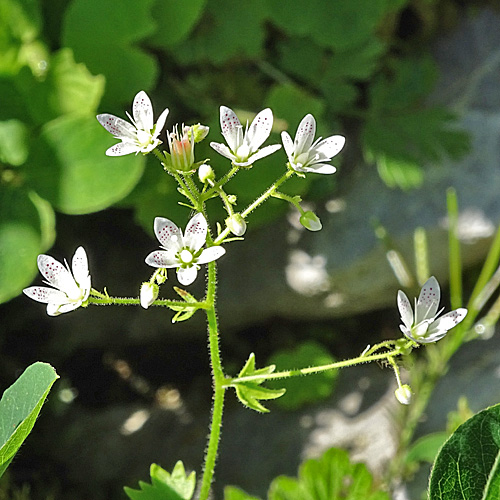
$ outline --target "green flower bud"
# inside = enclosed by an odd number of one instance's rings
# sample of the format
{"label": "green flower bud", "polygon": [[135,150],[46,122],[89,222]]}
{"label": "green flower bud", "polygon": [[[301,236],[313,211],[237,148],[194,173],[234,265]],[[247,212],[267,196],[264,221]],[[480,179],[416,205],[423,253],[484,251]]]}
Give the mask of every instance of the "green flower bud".
{"label": "green flower bud", "polygon": [[191,137],[194,137],[194,143],[198,143],[205,139],[209,132],[209,127],[199,123],[190,127],[189,135],[189,139],[191,139]]}
{"label": "green flower bud", "polygon": [[311,231],[318,231],[322,229],[322,225],[320,220],[318,216],[314,212],[310,211],[305,211],[301,216],[299,220],[302,226]]}
{"label": "green flower bud", "polygon": [[140,294],[140,302],[142,307],[146,309],[157,299],[159,291],[159,286],[155,283],[148,282],[144,282],[141,287]]}
{"label": "green flower bud", "polygon": [[209,181],[214,181],[215,177],[215,174],[213,170],[210,166],[210,165],[204,163],[203,162],[198,169],[198,174],[200,181],[204,184],[208,182]]}
{"label": "green flower bud", "polygon": [[243,217],[238,213],[234,214],[225,221],[227,226],[234,235],[238,236],[242,236],[246,231],[247,224]]}
{"label": "green flower bud", "polygon": [[395,395],[398,400],[401,404],[408,405],[410,404],[412,396],[412,394],[410,386],[405,384],[401,386],[395,391]]}

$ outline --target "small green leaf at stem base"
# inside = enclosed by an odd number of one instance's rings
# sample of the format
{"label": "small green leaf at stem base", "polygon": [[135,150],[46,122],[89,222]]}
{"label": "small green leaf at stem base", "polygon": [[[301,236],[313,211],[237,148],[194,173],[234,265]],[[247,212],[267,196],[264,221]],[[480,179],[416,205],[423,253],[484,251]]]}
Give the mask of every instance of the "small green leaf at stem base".
{"label": "small green leaf at stem base", "polygon": [[[266,413],[270,411],[258,401],[278,398],[285,393],[286,389],[269,389],[261,385],[265,379],[259,380],[235,382],[231,385],[236,389],[236,394],[241,403],[249,408],[259,412]],[[271,365],[257,370],[255,368],[255,355],[251,353],[246,363],[238,376],[239,378],[260,375],[266,375],[272,373],[275,369],[275,365]]]}
{"label": "small green leaf at stem base", "polygon": [[137,490],[127,487],[124,488],[126,494],[132,500],[191,500],[193,496],[195,488],[195,471],[187,476],[182,461],[178,461],[171,474],[156,464],[152,464],[150,468],[151,484],[140,481],[139,485],[141,489]]}

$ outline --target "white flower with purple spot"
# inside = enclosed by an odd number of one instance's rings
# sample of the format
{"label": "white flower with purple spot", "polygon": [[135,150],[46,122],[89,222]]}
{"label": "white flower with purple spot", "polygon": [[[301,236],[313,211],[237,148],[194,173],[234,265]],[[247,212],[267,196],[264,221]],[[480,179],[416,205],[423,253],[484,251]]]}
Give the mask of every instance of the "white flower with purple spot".
{"label": "white flower with purple spot", "polygon": [[415,315],[406,295],[402,291],[398,291],[397,301],[399,310],[403,324],[399,326],[403,334],[408,338],[418,343],[429,343],[438,341],[445,336],[447,332],[463,320],[467,314],[467,309],[463,308],[459,308],[450,312],[439,318],[438,317],[444,308],[438,311],[440,296],[440,287],[435,277],[430,277],[422,288],[418,300],[415,305]]}
{"label": "white flower with purple spot", "polygon": [[123,141],[109,148],[105,153],[109,156],[120,156],[135,153],[148,153],[157,147],[161,142],[158,137],[164,126],[169,111],[168,108],[162,112],[156,124],[154,124],[152,103],[150,99],[144,91],[140,91],[134,98],[132,109],[132,117],[128,112],[126,113],[131,123],[113,115],[107,113],[98,115],[97,119],[101,125],[117,139]]}
{"label": "white flower with purple spot", "polygon": [[225,249],[220,246],[213,246],[201,250],[205,243],[208,228],[206,220],[202,213],[197,213],[188,223],[184,235],[177,225],[168,219],[160,217],[155,218],[154,225],[154,231],[163,249],[150,253],[145,260],[148,265],[157,268],[177,268],[177,278],[182,285],[188,285],[195,281],[199,269],[199,265],[214,261],[225,253]]}
{"label": "white flower with purple spot", "polygon": [[294,142],[286,131],[282,131],[282,142],[290,164],[291,168],[298,172],[311,172],[323,174],[332,174],[336,172],[336,168],[328,163],[335,156],[341,151],[345,143],[345,138],[340,135],[331,136],[323,140],[321,137],[314,141],[316,129],[316,121],[312,115],[308,114],[302,120],[299,125]]}
{"label": "white flower with purple spot", "polygon": [[91,288],[91,279],[89,273],[87,256],[83,247],[79,247],[74,254],[72,261],[72,270],[70,270],[66,261],[62,264],[50,256],[46,255],[39,255],[37,261],[38,267],[40,272],[45,279],[46,283],[54,288],[39,286],[30,287],[23,290],[26,295],[36,301],[47,304],[47,314],[51,316],[56,316],[66,312],[72,311],[83,305],[89,296]]}
{"label": "white flower with purple spot", "polygon": [[243,134],[243,128],[235,113],[229,107],[220,106],[220,116],[221,132],[227,143],[227,145],[219,143],[211,142],[210,146],[221,155],[231,160],[234,165],[242,167],[249,167],[256,161],[275,152],[280,149],[281,145],[272,145],[259,149],[261,146],[270,135],[273,123],[273,115],[271,109],[267,108],[257,114],[250,126],[247,125]]}

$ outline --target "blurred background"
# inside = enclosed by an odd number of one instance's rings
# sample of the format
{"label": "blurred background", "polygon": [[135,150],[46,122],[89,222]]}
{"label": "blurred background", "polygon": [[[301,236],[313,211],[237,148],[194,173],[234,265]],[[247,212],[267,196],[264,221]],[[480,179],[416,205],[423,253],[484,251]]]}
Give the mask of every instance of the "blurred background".
{"label": "blurred background", "polygon": [[[143,258],[158,245],[152,231],[154,216],[168,217],[184,228],[190,216],[172,180],[152,156],[105,157],[105,150],[116,141],[98,123],[94,116],[105,111],[124,118],[138,90],[145,90],[152,99],[156,117],[168,106],[167,131],[177,123],[210,125],[209,139],[196,146],[196,160],[209,158],[218,178],[230,167],[208,147],[210,141],[220,142],[219,105],[230,106],[244,122],[266,106],[273,109],[276,124],[268,143],[277,143],[282,129],[294,136],[299,121],[308,113],[315,115],[319,136],[345,135],[348,143],[340,156],[333,159],[337,174],[292,179],[283,190],[300,196],[324,223],[321,233],[307,233],[298,223],[298,215],[281,200],[272,200],[249,217],[245,241],[229,245],[219,267],[219,315],[222,333],[222,353],[228,373],[236,374],[252,351],[260,365],[274,361],[282,369],[357,355],[368,344],[399,336],[395,294],[402,285],[417,290],[417,282],[391,269],[390,249],[397,248],[412,267],[414,228],[423,227],[428,231],[431,271],[447,287],[446,189],[452,185],[458,193],[463,257],[471,277],[484,256],[500,219],[500,9],[497,1],[447,0],[257,0],[239,3],[228,0],[0,0],[0,387],[7,388],[29,363],[39,360],[51,363],[60,374],[33,432],[3,479],[0,498],[93,500],[125,498],[121,488],[147,479],[149,463],[156,462],[169,470],[179,458],[199,474],[210,411],[211,395],[205,326],[200,312],[187,323],[171,325],[171,313],[158,309],[92,307],[55,318],[48,318],[44,307],[20,295],[24,287],[41,282],[36,265],[37,254],[48,253],[61,261],[83,244],[88,254],[93,287],[113,295],[138,296],[140,284],[151,276]],[[270,480],[278,474],[294,474],[301,460],[333,445],[348,447],[377,472],[391,456],[387,441],[367,455],[361,452],[359,423],[378,416],[390,427],[389,410],[376,405],[394,400],[391,374],[375,366],[299,381],[294,391],[271,405],[271,416],[253,415],[229,396],[216,488],[219,498],[224,484],[236,484],[263,498]],[[286,156],[282,150],[240,174],[226,186],[243,209],[284,172]],[[469,389],[456,384],[452,398],[442,398],[428,429],[442,427],[444,416]],[[498,401],[498,388],[485,393],[469,390],[474,411]],[[208,206],[212,221],[224,221],[224,212],[214,201]],[[481,355],[474,350],[478,366],[495,379],[495,364],[480,363]],[[335,429],[352,429],[352,439],[341,442]],[[203,293],[202,278],[189,290],[199,298]],[[254,435],[251,443],[241,431],[250,425]]]}

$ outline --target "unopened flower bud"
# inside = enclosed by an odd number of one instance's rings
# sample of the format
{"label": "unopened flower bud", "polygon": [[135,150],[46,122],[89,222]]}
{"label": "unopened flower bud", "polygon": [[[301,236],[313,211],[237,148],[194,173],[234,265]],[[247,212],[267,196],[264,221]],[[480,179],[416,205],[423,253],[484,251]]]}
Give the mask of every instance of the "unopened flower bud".
{"label": "unopened flower bud", "polygon": [[159,291],[159,286],[155,283],[148,282],[144,282],[141,287],[140,294],[140,302],[142,307],[146,309],[157,299]]}
{"label": "unopened flower bud", "polygon": [[412,393],[409,385],[406,384],[401,386],[395,391],[395,395],[398,400],[401,404],[409,405],[411,401],[412,395]]}
{"label": "unopened flower bud", "polygon": [[205,139],[209,132],[209,127],[199,123],[190,127],[189,136],[189,138],[194,137],[194,143],[198,143]]}
{"label": "unopened flower bud", "polygon": [[234,214],[225,221],[227,226],[232,233],[237,236],[242,236],[246,231],[247,225],[243,217],[238,213]]}
{"label": "unopened flower bud", "polygon": [[311,231],[318,231],[322,229],[322,225],[320,220],[318,216],[314,212],[310,211],[306,211],[301,215],[299,220],[302,226]]}
{"label": "unopened flower bud", "polygon": [[215,179],[215,174],[213,170],[210,166],[210,165],[203,163],[198,169],[198,174],[200,181],[204,184]]}
{"label": "unopened flower bud", "polygon": [[237,198],[237,196],[235,195],[228,195],[227,199],[229,203],[234,204],[232,205],[236,204]]}

